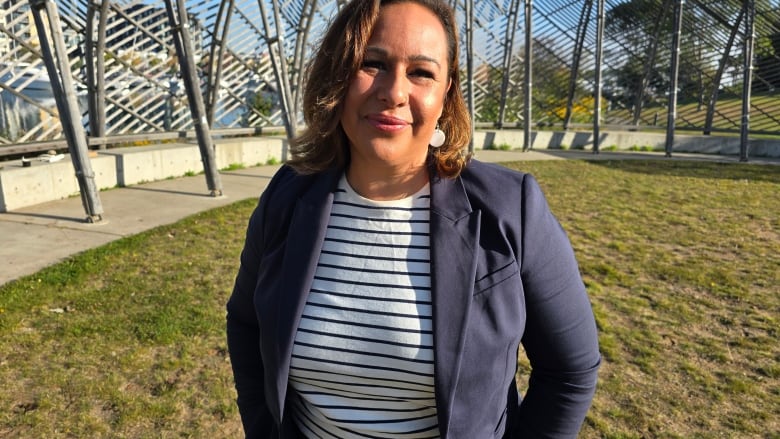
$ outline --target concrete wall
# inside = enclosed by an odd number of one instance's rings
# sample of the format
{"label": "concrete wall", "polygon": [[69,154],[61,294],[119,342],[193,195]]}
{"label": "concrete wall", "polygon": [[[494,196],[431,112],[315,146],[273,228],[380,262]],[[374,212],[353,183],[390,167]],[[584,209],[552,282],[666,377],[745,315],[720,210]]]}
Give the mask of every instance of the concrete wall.
{"label": "concrete wall", "polygon": [[[203,172],[204,168],[198,145],[189,143],[175,143],[149,146],[117,148],[99,152],[100,154],[114,157],[116,161],[118,184],[124,186],[182,176]],[[276,137],[260,138],[246,138],[222,139],[215,142],[215,160],[218,169],[225,169],[232,165],[255,166],[264,164],[271,160],[281,161],[285,139]]]}
{"label": "concrete wall", "polygon": [[[201,173],[203,168],[198,145],[181,143],[122,148],[100,151],[91,160],[98,188],[103,189]],[[79,190],[70,156],[54,164],[33,160],[32,167],[23,167],[20,160],[0,163],[0,212],[5,212],[49,201],[79,195]],[[282,137],[246,138],[215,140],[215,157],[218,170],[237,165],[250,167],[265,164],[270,161],[281,162],[286,156],[286,140]],[[677,135],[673,151],[731,155],[739,155],[739,138]],[[602,132],[600,144],[602,149],[629,149],[639,147],[663,150],[665,143],[665,134],[634,132]],[[532,148],[537,149],[592,149],[592,132],[532,132]],[[476,131],[474,141],[477,149],[508,145],[512,149],[523,147],[523,130]],[[780,157],[780,141],[751,140],[750,157]]]}
{"label": "concrete wall", "polygon": [[[700,153],[726,155],[740,155],[740,139],[736,137],[685,135],[674,136],[673,152]],[[652,133],[616,131],[614,132],[601,132],[599,145],[601,149],[629,150],[633,147],[660,150],[664,150],[666,142],[666,133]],[[594,141],[592,132],[564,132],[540,131],[531,133],[532,149],[592,149]],[[522,130],[494,130],[492,131],[477,131],[474,138],[475,148],[480,149],[508,145],[512,148],[521,148],[524,143],[524,134]],[[750,140],[749,156],[780,158],[780,140]]]}
{"label": "concrete wall", "polygon": [[249,167],[263,165],[271,161],[281,162],[285,158],[286,144],[286,138],[280,137],[256,138],[249,137],[245,138],[236,138],[220,140],[216,142],[215,148],[217,167],[223,169],[233,165],[238,164]]}
{"label": "concrete wall", "polygon": [[[67,154],[63,160],[52,163],[31,159],[31,167],[22,167],[21,161],[11,162],[9,166],[3,162],[0,172],[0,212],[5,212],[40,203],[79,195],[79,188],[72,161]],[[117,174],[114,160],[110,157],[102,156],[90,158],[97,187],[103,189],[111,188],[117,186]]]}
{"label": "concrete wall", "polygon": [[[204,169],[198,146],[194,144],[164,144],[160,145],[120,148],[100,151],[90,159],[98,188],[104,189],[202,173]],[[79,195],[79,189],[73,165],[68,154],[64,159],[53,163],[33,159],[30,167],[23,167],[20,160],[0,163],[0,212],[6,212],[45,202]],[[286,142],[284,138],[273,137],[253,138],[249,137],[215,141],[215,158],[218,170],[234,166],[255,166],[265,164],[272,160],[278,162],[282,160]]]}

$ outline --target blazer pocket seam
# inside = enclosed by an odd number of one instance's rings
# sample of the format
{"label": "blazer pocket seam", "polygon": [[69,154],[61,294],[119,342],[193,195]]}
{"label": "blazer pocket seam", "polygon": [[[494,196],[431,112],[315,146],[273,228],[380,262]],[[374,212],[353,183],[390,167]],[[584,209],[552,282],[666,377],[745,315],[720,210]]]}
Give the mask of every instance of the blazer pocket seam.
{"label": "blazer pocket seam", "polygon": [[486,293],[495,286],[518,274],[519,270],[514,262],[512,262],[485,276],[484,276],[475,282],[474,293],[475,298]]}

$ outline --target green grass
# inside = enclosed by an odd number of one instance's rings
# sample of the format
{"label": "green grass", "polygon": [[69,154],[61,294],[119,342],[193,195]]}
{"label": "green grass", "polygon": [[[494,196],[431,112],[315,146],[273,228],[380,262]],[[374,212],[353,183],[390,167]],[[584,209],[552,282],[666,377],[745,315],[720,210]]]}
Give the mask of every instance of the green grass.
{"label": "green grass", "polygon": [[780,432],[780,382],[776,373],[780,350],[777,340],[780,327],[780,300],[777,288],[780,283],[780,167],[753,166],[671,161],[624,161],[620,162],[530,162],[511,165],[537,175],[557,215],[570,234],[596,313],[604,359],[599,390],[581,437],[766,437],[767,432]]}
{"label": "green grass", "polygon": [[[780,433],[780,295],[780,166],[648,160],[517,162],[506,165],[533,173],[545,190],[551,206],[571,237],[595,311],[604,361],[597,394],[582,431],[582,438],[771,438]],[[240,428],[224,335],[224,304],[230,292],[246,223],[256,200],[246,200],[92,250],[0,288],[0,437],[240,437]],[[521,360],[521,376],[529,365]]]}
{"label": "green grass", "polygon": [[491,150],[493,150],[508,151],[512,149],[511,145],[507,143],[502,143],[498,144],[494,143],[489,145],[488,145],[486,149]]}
{"label": "green grass", "polygon": [[221,170],[224,171],[232,171],[244,169],[245,167],[243,164],[239,163],[231,163],[226,167]]}

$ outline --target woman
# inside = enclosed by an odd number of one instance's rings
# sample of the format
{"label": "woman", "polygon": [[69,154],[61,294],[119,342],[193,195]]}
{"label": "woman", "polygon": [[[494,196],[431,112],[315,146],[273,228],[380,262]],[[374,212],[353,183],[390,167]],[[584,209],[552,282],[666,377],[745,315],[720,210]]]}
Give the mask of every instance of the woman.
{"label": "woman", "polygon": [[[240,268],[228,307],[228,340],[242,420],[247,437],[412,438],[576,437],[593,395],[600,358],[594,320],[570,245],[532,176],[471,160],[463,153],[471,131],[459,85],[457,33],[453,13],[442,0],[353,0],[338,13],[313,60],[304,97],[306,129],[291,148],[292,158],[270,182],[250,220]],[[526,394],[520,399],[514,380],[520,343],[533,365]]]}

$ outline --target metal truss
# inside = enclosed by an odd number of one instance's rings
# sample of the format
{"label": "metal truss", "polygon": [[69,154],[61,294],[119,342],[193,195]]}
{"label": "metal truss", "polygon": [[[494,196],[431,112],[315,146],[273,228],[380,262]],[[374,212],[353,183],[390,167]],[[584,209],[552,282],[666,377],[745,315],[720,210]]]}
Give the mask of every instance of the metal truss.
{"label": "metal truss", "polygon": [[[0,156],[29,144],[26,150],[74,147],[69,133],[79,124],[92,148],[187,135],[198,139],[207,169],[210,165],[211,137],[281,130],[291,139],[301,123],[301,91],[306,62],[326,25],[345,0],[166,0],[162,3],[145,0],[0,0]],[[769,0],[452,0],[461,25],[463,84],[476,127],[525,129],[525,148],[529,148],[531,129],[589,130],[597,140],[601,129],[666,130],[668,154],[677,131],[708,133],[733,132],[742,136],[742,159],[747,159],[748,135],[777,134],[780,123],[780,1]],[[74,106],[57,107],[48,71],[62,72],[52,62],[58,58],[70,72]],[[33,21],[36,6],[45,22],[60,22],[58,35],[42,34]],[[221,191],[216,170],[207,171],[208,188],[214,195]],[[62,44],[51,43],[52,53],[44,52],[45,42],[56,37]]]}

